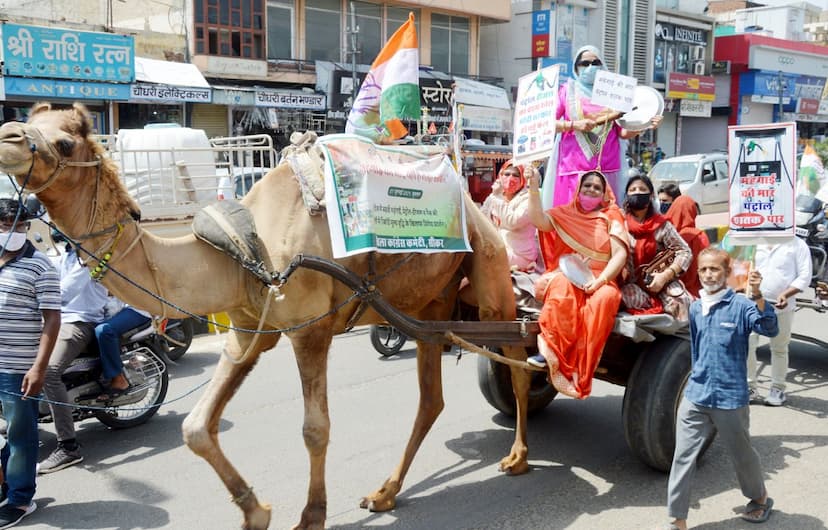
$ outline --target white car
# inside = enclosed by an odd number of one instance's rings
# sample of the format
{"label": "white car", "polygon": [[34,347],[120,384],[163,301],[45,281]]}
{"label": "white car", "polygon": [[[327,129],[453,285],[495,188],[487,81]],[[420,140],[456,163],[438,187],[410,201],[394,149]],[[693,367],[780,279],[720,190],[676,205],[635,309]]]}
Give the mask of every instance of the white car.
{"label": "white car", "polygon": [[727,212],[729,199],[728,188],[728,158],[726,153],[711,153],[676,156],[659,161],[652,169],[649,174],[657,192],[660,187],[671,182],[678,185],[682,194],[692,197],[699,207],[701,214],[721,212]]}

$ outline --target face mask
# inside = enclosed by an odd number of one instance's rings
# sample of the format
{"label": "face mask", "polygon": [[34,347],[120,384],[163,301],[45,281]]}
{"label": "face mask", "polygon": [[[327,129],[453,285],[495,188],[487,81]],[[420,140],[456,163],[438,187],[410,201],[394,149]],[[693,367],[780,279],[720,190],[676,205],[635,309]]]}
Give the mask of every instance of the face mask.
{"label": "face mask", "polygon": [[595,65],[591,65],[580,71],[578,78],[581,82],[586,85],[593,85],[597,71],[601,68]]}
{"label": "face mask", "polygon": [[670,207],[672,203],[668,203],[662,202],[660,204],[660,211],[662,214],[666,214]]}
{"label": "face mask", "polygon": [[641,210],[647,207],[650,202],[650,193],[634,193],[628,195],[627,199],[627,203],[630,209],[635,210]]}
{"label": "face mask", "polygon": [[512,195],[516,193],[521,189],[522,185],[522,178],[508,175],[502,175],[500,178],[501,185],[505,193]]}
{"label": "face mask", "polygon": [[602,201],[602,196],[595,197],[580,193],[579,196],[579,202],[582,208],[586,211],[592,211],[596,209]]}
{"label": "face mask", "polygon": [[725,280],[721,280],[721,281],[713,283],[707,283],[701,282],[703,288],[705,292],[709,295],[715,294],[723,288],[725,284]]}
{"label": "face mask", "polygon": [[25,243],[27,239],[26,233],[14,231],[15,232],[0,232],[0,246],[6,251],[15,252],[21,249]]}

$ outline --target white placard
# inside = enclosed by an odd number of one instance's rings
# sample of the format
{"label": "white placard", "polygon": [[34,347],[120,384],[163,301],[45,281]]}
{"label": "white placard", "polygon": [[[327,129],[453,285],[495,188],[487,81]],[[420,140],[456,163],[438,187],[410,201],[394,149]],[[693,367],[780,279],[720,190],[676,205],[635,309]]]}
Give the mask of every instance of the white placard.
{"label": "white placard", "polygon": [[728,127],[729,205],[729,237],[738,244],[754,244],[758,238],[777,237],[793,237],[795,227],[796,123],[774,123],[769,124]]}
{"label": "white placard", "polygon": [[546,159],[554,145],[556,131],[555,127],[557,112],[559,72],[559,65],[553,65],[523,76],[519,79],[518,92],[515,105],[513,155],[515,162],[521,164],[535,160]]}
{"label": "white placard", "polygon": [[637,84],[637,78],[613,73],[606,70],[599,70],[596,74],[592,93],[591,102],[597,105],[610,108],[620,112],[629,112],[633,110],[634,91]]}

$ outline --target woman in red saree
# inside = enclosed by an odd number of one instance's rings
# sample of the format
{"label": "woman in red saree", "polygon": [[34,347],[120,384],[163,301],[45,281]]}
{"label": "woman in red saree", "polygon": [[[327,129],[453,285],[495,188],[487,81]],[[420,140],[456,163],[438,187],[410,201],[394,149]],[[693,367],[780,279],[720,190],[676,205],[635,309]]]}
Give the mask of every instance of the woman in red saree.
{"label": "woman in red saree", "polygon": [[[605,343],[612,329],[622,297],[615,278],[623,269],[627,257],[629,237],[624,226],[624,218],[602,173],[595,171],[586,172],[579,180],[577,192],[569,204],[557,206],[543,213],[538,192],[538,173],[528,167],[525,174],[530,190],[529,209],[531,219],[539,231],[541,249],[547,272],[538,283],[536,296],[544,302],[539,322],[542,331],[538,337],[539,354],[527,360],[531,365],[548,367],[549,380],[558,391],[568,396],[584,399],[591,393],[593,375],[601,357]],[[560,270],[561,257],[568,256],[565,260],[577,259],[586,264],[594,277],[578,288]]]}
{"label": "woman in red saree", "polygon": [[696,218],[699,211],[694,200],[686,195],[677,196],[664,216],[670,221],[687,244],[692,252],[693,258],[688,268],[680,278],[689,293],[698,299],[701,286],[697,270],[697,257],[700,251],[711,245],[705,232],[696,227]]}

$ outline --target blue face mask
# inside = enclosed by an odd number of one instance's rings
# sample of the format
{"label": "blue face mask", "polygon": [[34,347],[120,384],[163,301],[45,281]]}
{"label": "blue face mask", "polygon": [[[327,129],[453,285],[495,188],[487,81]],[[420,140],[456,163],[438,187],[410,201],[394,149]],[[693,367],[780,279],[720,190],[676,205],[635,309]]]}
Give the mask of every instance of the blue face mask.
{"label": "blue face mask", "polygon": [[660,205],[660,211],[662,214],[666,214],[672,203],[661,202]]}
{"label": "blue face mask", "polygon": [[595,77],[600,67],[595,65],[591,65],[581,70],[578,77],[583,84],[590,85],[594,84]]}

